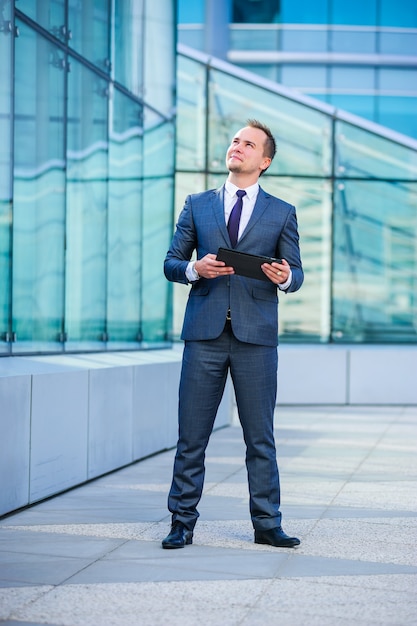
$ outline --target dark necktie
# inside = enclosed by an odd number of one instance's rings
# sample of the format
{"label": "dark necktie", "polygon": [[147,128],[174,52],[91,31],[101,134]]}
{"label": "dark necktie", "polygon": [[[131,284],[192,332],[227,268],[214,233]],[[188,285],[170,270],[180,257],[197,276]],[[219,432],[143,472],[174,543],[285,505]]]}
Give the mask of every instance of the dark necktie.
{"label": "dark necktie", "polygon": [[237,246],[239,227],[240,221],[243,203],[243,196],[247,194],[245,190],[237,190],[236,194],[238,198],[231,212],[227,226],[231,242],[233,248]]}

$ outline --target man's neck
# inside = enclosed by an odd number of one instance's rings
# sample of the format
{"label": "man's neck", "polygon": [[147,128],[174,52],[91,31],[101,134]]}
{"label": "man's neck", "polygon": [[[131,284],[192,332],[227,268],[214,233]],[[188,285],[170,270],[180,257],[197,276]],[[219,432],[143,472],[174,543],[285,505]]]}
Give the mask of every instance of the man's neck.
{"label": "man's neck", "polygon": [[231,172],[230,172],[227,180],[235,185],[240,189],[245,189],[257,183],[260,176],[253,176],[241,175]]}

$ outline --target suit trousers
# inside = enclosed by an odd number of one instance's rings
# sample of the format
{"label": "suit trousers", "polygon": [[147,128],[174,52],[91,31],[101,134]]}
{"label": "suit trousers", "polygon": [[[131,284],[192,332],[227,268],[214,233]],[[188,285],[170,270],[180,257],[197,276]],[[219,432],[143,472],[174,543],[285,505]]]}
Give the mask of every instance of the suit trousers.
{"label": "suit trousers", "polygon": [[277,375],[278,359],[277,348],[240,342],[233,334],[230,323],[226,323],[225,329],[218,339],[203,341],[185,341],[179,392],[179,434],[173,472],[173,478],[168,500],[168,507],[172,515],[172,522],[181,521],[188,529],[193,530],[199,514],[196,508],[202,495],[205,472],[205,452],[213,427],[218,408],[222,398],[228,373],[230,371],[235,393],[239,417],[246,446],[246,461],[249,489],[249,505],[252,522],[255,530],[267,530],[281,525],[279,475],[276,457],[273,423],[277,389]]}

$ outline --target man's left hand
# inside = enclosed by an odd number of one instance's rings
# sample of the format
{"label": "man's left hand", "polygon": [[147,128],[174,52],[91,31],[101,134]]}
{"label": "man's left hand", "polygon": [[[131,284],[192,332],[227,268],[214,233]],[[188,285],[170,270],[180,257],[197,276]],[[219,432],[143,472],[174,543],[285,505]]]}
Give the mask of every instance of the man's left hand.
{"label": "man's left hand", "polygon": [[285,283],[288,279],[290,272],[290,267],[288,263],[285,259],[282,259],[282,263],[272,262],[274,263],[265,263],[261,266],[263,271],[270,280],[277,285]]}

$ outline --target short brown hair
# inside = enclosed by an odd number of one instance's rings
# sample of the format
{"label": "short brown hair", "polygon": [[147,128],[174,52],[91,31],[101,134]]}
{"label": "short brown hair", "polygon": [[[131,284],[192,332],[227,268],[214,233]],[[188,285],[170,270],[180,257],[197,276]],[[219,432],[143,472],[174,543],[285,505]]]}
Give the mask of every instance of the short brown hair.
{"label": "short brown hair", "polygon": [[276,142],[274,137],[269,127],[255,119],[247,119],[247,126],[259,129],[263,131],[266,135],[264,154],[272,161],[276,153]]}

